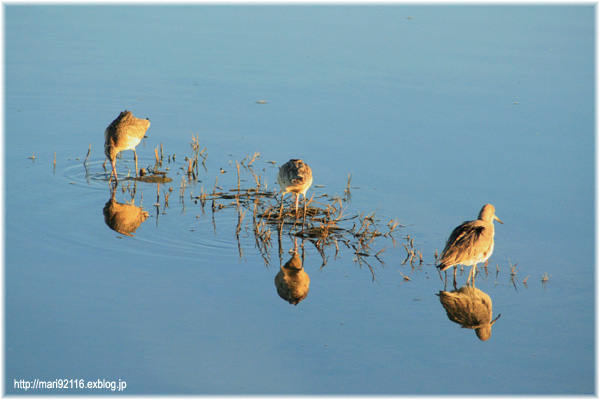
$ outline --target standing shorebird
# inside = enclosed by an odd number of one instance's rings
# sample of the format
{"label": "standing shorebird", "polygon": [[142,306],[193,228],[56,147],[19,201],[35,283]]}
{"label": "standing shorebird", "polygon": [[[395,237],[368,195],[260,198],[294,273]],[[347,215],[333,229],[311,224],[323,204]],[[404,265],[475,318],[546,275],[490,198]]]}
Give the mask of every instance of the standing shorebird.
{"label": "standing shorebird", "polygon": [[[308,190],[311,185],[313,180],[312,176],[312,172],[309,166],[300,159],[291,159],[280,167],[277,177],[278,183],[281,189],[282,197],[282,208],[283,206],[283,198],[285,194],[289,192],[294,193],[296,197],[295,204],[296,218],[298,214],[298,206],[300,193],[305,198],[306,191]],[[304,214],[306,214],[306,202],[304,208]]]}
{"label": "standing shorebird", "polygon": [[456,271],[456,265],[473,266],[469,275],[469,282],[471,278],[472,273],[474,282],[474,272],[478,264],[487,261],[492,255],[494,248],[494,229],[493,220],[503,223],[495,214],[495,208],[492,204],[487,204],[482,207],[477,220],[465,222],[454,229],[446,243],[445,247],[441,255],[437,268],[442,271],[454,266]]}
{"label": "standing shorebird", "polygon": [[116,157],[118,153],[124,150],[133,150],[135,163],[136,177],[138,173],[137,156],[135,148],[141,141],[150,125],[149,119],[139,119],[133,116],[131,111],[125,110],[105,129],[105,154],[110,161],[112,166],[111,179],[113,174],[117,183],[116,161]]}

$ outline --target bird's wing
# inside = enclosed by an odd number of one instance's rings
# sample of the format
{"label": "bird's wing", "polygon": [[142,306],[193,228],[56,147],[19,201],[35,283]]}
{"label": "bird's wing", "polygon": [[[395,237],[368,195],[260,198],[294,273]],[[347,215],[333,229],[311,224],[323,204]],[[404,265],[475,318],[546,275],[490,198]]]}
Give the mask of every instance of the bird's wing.
{"label": "bird's wing", "polygon": [[475,259],[479,249],[482,248],[482,240],[486,240],[486,236],[483,235],[484,227],[476,221],[468,221],[455,228],[451,234],[447,242],[441,257],[440,263],[450,265],[457,264],[461,260]]}

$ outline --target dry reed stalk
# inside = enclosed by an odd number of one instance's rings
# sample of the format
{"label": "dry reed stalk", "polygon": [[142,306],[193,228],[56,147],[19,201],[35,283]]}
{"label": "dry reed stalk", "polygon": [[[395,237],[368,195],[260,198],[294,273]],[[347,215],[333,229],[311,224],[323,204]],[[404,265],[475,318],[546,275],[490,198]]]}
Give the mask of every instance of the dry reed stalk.
{"label": "dry reed stalk", "polygon": [[[161,206],[160,205],[160,183],[157,183],[156,194],[156,203],[154,205],[157,207]],[[158,213],[158,210],[157,211]]]}
{"label": "dry reed stalk", "polygon": [[259,152],[255,152],[250,160],[247,165],[249,168],[253,162],[260,157],[260,153]]}
{"label": "dry reed stalk", "polygon": [[92,146],[93,145],[89,144],[88,151],[84,160],[83,164],[86,165],[91,152],[91,148]]}
{"label": "dry reed stalk", "polygon": [[[165,203],[165,207],[169,206],[168,205],[170,195],[171,191],[167,191],[169,192],[164,193]],[[171,190],[173,189],[171,188],[170,188]]]}
{"label": "dry reed stalk", "polygon": [[186,185],[186,181],[184,177],[183,176],[181,181],[180,188],[180,198],[181,200],[184,196]]}
{"label": "dry reed stalk", "polygon": [[403,275],[402,272],[398,271],[399,273],[402,277],[403,278],[399,286],[400,286],[406,282],[410,281],[411,279],[407,276]]}
{"label": "dry reed stalk", "polygon": [[195,153],[198,153],[199,147],[199,139],[197,135],[195,137],[192,133],[192,143],[190,144],[192,149]]}
{"label": "dry reed stalk", "polygon": [[419,266],[421,266],[424,262],[422,253],[422,249],[421,251],[417,251],[417,253],[419,257]]}
{"label": "dry reed stalk", "polygon": [[237,177],[237,185],[238,193],[240,190],[240,185],[241,187],[240,178],[240,169],[238,161],[236,161]]}
{"label": "dry reed stalk", "polygon": [[549,276],[547,272],[546,271],[542,277],[542,280],[541,280],[543,284],[546,284],[547,283],[549,279],[552,275]]}
{"label": "dry reed stalk", "polygon": [[239,237],[239,233],[241,229],[242,225],[242,222],[245,216],[246,211],[242,211],[238,209],[238,223],[236,229],[236,237],[240,238]]}
{"label": "dry reed stalk", "polygon": [[344,200],[348,202],[349,201],[350,201],[352,196],[350,190],[351,181],[352,177],[352,174],[349,173],[348,176],[347,186],[345,190],[344,188]]}
{"label": "dry reed stalk", "polygon": [[253,175],[253,179],[254,178],[257,189],[258,190],[260,190],[261,186],[260,181],[260,175],[258,176],[253,172],[252,171]]}
{"label": "dry reed stalk", "polygon": [[510,260],[509,258],[510,274],[510,275],[514,277],[515,276],[517,271],[515,269],[518,263],[514,265],[511,264]]}
{"label": "dry reed stalk", "polygon": [[408,247],[406,244],[402,243],[402,246],[406,249],[407,255],[406,259],[403,261],[401,265],[405,265],[408,261],[412,254],[412,252]]}
{"label": "dry reed stalk", "polygon": [[386,249],[385,247],[383,248],[373,256],[383,265],[384,263],[379,257],[379,255],[383,253],[383,251],[384,253]]}

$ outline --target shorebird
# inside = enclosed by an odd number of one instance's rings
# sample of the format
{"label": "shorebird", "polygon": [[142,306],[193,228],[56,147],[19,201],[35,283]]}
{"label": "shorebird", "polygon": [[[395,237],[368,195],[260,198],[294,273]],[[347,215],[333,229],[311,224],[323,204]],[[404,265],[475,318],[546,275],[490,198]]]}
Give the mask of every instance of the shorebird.
{"label": "shorebird", "polygon": [[486,204],[482,208],[478,215],[478,219],[473,221],[466,221],[454,229],[446,243],[445,247],[441,255],[437,268],[442,271],[454,266],[456,271],[456,265],[472,266],[469,276],[470,281],[472,273],[474,283],[474,276],[473,271],[476,270],[478,263],[482,263],[488,260],[492,254],[494,249],[494,229],[493,220],[503,223],[495,214],[495,210],[494,206],[490,204]]}
{"label": "shorebird", "polygon": [[[311,185],[313,180],[312,176],[312,172],[309,166],[300,159],[291,159],[280,167],[277,177],[278,183],[281,189],[282,199],[282,208],[283,206],[283,198],[286,193],[294,193],[296,197],[295,204],[296,218],[298,214],[298,206],[300,193],[305,198],[306,192]],[[306,202],[304,206],[305,207],[304,214],[306,214]]]}
{"label": "shorebird", "polygon": [[116,157],[118,153],[124,150],[133,150],[136,170],[136,177],[138,173],[137,156],[135,148],[141,141],[150,125],[149,119],[139,119],[133,116],[131,111],[125,110],[105,129],[105,154],[110,161],[112,166],[112,170],[110,180],[114,174],[116,183],[118,181],[116,169]]}
{"label": "shorebird", "polygon": [[476,288],[463,285],[460,289],[449,292],[441,290],[438,294],[441,303],[446,311],[448,318],[455,323],[460,324],[462,328],[474,329],[478,338],[483,341],[488,340],[491,336],[492,326],[500,316],[500,314],[492,321],[492,301],[489,295]]}

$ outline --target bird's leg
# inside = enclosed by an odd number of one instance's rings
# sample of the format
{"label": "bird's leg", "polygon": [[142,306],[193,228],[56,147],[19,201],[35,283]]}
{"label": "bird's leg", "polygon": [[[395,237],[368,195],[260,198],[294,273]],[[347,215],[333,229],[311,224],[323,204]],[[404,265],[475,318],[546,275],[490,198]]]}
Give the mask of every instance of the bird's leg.
{"label": "bird's leg", "polygon": [[278,227],[277,231],[278,235],[278,249],[280,261],[281,265],[283,265],[282,260],[283,249],[282,248],[282,227],[283,225],[280,218],[280,222],[278,223]]}
{"label": "bird's leg", "polygon": [[113,175],[114,175],[115,179],[115,185],[118,184],[118,181],[116,167],[116,159],[111,161],[112,168],[111,175],[109,178],[109,182],[110,182]]}
{"label": "bird's leg", "polygon": [[303,230],[305,229],[305,225],[306,215],[307,205],[305,197],[306,197],[304,193],[303,196],[304,205],[303,214],[303,224],[302,228]]}
{"label": "bird's leg", "polygon": [[456,290],[457,287],[457,281],[456,276],[457,270],[457,266],[454,266],[453,269],[453,285]]}
{"label": "bird's leg", "polygon": [[281,201],[280,212],[279,217],[281,223],[283,219],[283,213],[284,199],[284,195],[282,192]]}
{"label": "bird's leg", "polygon": [[133,150],[134,154],[135,166],[135,175],[137,178],[138,174],[138,170],[137,155],[135,148]]}
{"label": "bird's leg", "polygon": [[470,283],[474,288],[474,282],[476,271],[477,266],[474,264],[471,269],[469,275],[469,277],[467,283],[468,284]]}
{"label": "bird's leg", "polygon": [[295,193],[296,198],[295,203],[295,219],[294,224],[292,228],[292,230],[295,229],[296,226],[298,222],[298,206],[299,198],[300,194],[299,193]]}

